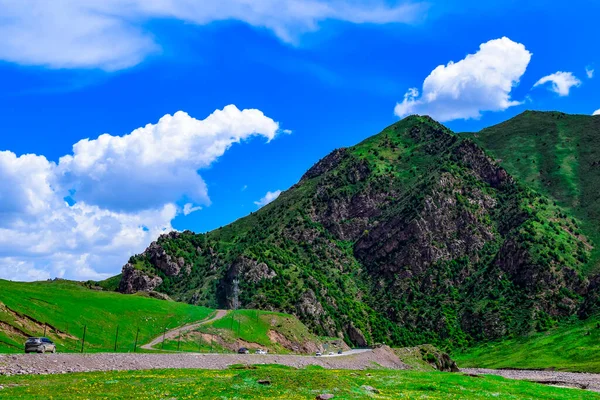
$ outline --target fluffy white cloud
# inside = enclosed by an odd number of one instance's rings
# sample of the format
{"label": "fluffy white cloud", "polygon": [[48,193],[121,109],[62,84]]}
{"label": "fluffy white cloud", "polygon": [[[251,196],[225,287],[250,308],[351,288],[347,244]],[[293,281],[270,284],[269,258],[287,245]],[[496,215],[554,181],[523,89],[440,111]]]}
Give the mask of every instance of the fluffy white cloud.
{"label": "fluffy white cloud", "polygon": [[280,190],[273,191],[275,192],[268,191],[264,197],[263,197],[258,201],[256,201],[253,203],[260,207],[262,207],[270,203],[279,197],[279,195],[283,192]]}
{"label": "fluffy white cloud", "polygon": [[512,88],[518,84],[530,61],[532,55],[523,45],[504,37],[481,44],[478,52],[467,55],[465,59],[455,62],[450,62],[446,65],[441,65],[434,69],[424,81],[421,96],[417,88],[412,88],[407,91],[402,102],[396,104],[395,113],[399,118],[412,114],[427,114],[440,121],[448,121],[458,119],[480,118],[482,111],[500,111],[522,103],[512,100],[510,95]]}
{"label": "fluffy white cloud", "polygon": [[283,41],[294,42],[301,33],[317,30],[320,22],[326,20],[338,20],[353,23],[409,23],[424,14],[426,7],[424,3],[408,2],[392,6],[383,0],[364,0],[348,2],[341,0],[238,0],[203,1],[191,0],[64,0],[57,2],[42,0],[0,0],[0,38],[0,59],[28,65],[44,65],[56,68],[88,67],[115,70],[138,64],[146,55],[160,50],[145,23],[154,19],[176,19],[195,24],[204,25],[214,21],[239,20],[254,26],[271,30]]}
{"label": "fluffy white cloud", "polygon": [[[43,279],[54,276],[76,279],[100,279],[117,273],[130,255],[140,252],[161,233],[172,230],[171,222],[180,211],[186,215],[199,209],[197,202],[209,204],[206,186],[196,170],[210,165],[233,144],[256,135],[272,140],[278,131],[278,124],[258,110],[240,110],[233,106],[228,106],[203,120],[197,120],[182,112],[165,116],[156,124],[149,124],[124,136],[103,135],[93,140],[82,140],[73,146],[73,154],[62,157],[57,164],[39,155],[16,155],[9,151],[0,152],[0,277],[21,280]],[[68,195],[77,202],[71,205],[63,199]],[[191,200],[181,208],[178,204],[182,199]]]}
{"label": "fluffy white cloud", "polygon": [[600,109],[599,109],[595,111],[592,115],[600,115]]}
{"label": "fluffy white cloud", "polygon": [[568,96],[569,92],[572,87],[577,87],[581,85],[581,81],[577,78],[570,72],[565,72],[559,71],[555,73],[544,77],[537,81],[533,86],[536,87],[547,83],[551,83],[550,90],[556,93],[560,96]]}
{"label": "fluffy white cloud", "polygon": [[262,136],[271,141],[279,130],[278,124],[258,110],[250,109],[241,111],[232,104],[222,110],[218,110],[203,120],[198,120],[181,111],[161,118],[157,124],[149,124],[124,136],[113,136],[104,134],[94,140],[85,139],[73,145],[73,154],[60,158],[58,168],[62,186],[75,190],[74,200],[119,210],[132,210],[152,208],[168,202],[174,202],[184,195],[197,204],[209,204],[206,185],[196,171],[211,164],[233,144],[255,135]]}
{"label": "fluffy white cloud", "polygon": [[593,78],[595,70],[588,66],[584,69],[586,70],[586,74],[589,79]]}

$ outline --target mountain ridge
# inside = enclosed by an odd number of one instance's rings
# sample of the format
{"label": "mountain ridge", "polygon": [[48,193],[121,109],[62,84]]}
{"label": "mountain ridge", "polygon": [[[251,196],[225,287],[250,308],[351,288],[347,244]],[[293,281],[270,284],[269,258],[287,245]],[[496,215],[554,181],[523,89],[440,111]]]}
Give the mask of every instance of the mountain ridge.
{"label": "mountain ridge", "polygon": [[239,280],[241,305],[293,313],[317,333],[340,337],[357,345],[379,342],[410,345],[428,342],[449,347],[461,347],[478,341],[517,335],[546,328],[559,320],[579,313],[588,298],[588,280],[583,273],[590,259],[591,243],[580,230],[579,221],[547,197],[530,189],[494,161],[472,138],[460,136],[428,117],[410,116],[354,146],[333,151],[309,169],[298,182],[269,205],[226,226],[206,234],[172,233],[162,236],[143,253],[131,258],[124,268],[120,291],[159,290],[181,301],[213,307],[232,307],[233,280]]}

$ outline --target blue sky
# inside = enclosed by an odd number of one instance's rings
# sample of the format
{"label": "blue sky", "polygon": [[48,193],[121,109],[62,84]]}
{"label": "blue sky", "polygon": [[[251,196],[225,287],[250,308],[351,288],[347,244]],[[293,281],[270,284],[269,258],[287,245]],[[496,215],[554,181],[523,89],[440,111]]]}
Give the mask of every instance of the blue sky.
{"label": "blue sky", "polygon": [[97,279],[117,273],[130,255],[141,251],[161,232],[172,229],[206,232],[246,215],[294,184],[308,167],[335,148],[353,145],[410,113],[431,114],[456,132],[476,130],[503,121],[527,109],[550,110],[588,114],[600,109],[600,81],[591,70],[600,69],[598,23],[600,4],[592,0],[565,3],[501,1],[446,1],[412,2],[373,0],[358,1],[224,0],[214,7],[187,0],[83,0],[65,0],[58,6],[35,0],[23,1],[0,0],[0,167],[0,278],[26,280],[52,278]]}

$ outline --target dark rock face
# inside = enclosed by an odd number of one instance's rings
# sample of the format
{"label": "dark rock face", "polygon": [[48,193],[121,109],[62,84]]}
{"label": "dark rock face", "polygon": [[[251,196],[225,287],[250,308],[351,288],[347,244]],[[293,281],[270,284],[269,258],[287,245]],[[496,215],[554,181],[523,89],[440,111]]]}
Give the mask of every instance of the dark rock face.
{"label": "dark rock face", "polygon": [[119,285],[118,291],[122,293],[129,294],[135,293],[139,291],[149,292],[152,291],[162,283],[162,279],[157,276],[151,277],[145,272],[135,269],[134,266],[128,263],[122,268],[122,278]]}
{"label": "dark rock face", "polygon": [[264,279],[272,279],[278,275],[264,263],[260,263],[252,259],[242,256],[237,259],[229,268],[227,275],[233,279],[234,277],[242,279],[252,283],[257,283]]}
{"label": "dark rock face", "polygon": [[352,323],[347,326],[346,331],[351,341],[360,347],[366,347],[368,344],[365,337],[361,331],[361,330],[357,328],[356,328]]}
{"label": "dark rock face", "polygon": [[459,372],[459,369],[455,361],[446,353],[442,351],[431,345],[423,345],[419,346],[419,350],[422,356],[422,359],[427,362],[439,371],[448,372]]}
{"label": "dark rock face", "polygon": [[[488,210],[495,206],[495,200],[479,191],[466,191],[461,186],[461,181],[449,174],[442,174],[437,185],[423,200],[422,209],[416,217],[410,219],[397,217],[376,225],[358,240],[355,246],[355,255],[367,265],[378,265],[381,273],[395,274],[408,268],[414,273],[422,273],[426,267],[436,262],[467,256],[474,259],[485,243],[494,239],[494,234],[489,227],[478,223],[478,219],[488,214]],[[456,195],[461,194],[471,204],[476,204],[480,206],[476,212],[461,208],[457,203]]]}
{"label": "dark rock face", "polygon": [[185,262],[183,258],[174,259],[169,255],[166,252],[157,242],[153,242],[146,251],[152,264],[158,269],[165,273],[165,275],[170,276],[174,276],[179,275],[180,271],[185,264]]}
{"label": "dark rock face", "polygon": [[343,148],[337,149],[322,159],[318,162],[312,167],[302,176],[301,181],[313,178],[321,175],[336,168],[347,155],[347,150]]}

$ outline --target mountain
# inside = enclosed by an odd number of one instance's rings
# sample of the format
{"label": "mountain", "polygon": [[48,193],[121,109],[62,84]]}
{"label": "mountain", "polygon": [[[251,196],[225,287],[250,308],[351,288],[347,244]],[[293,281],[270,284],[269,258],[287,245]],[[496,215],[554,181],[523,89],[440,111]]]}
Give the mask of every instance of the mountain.
{"label": "mountain", "polygon": [[356,345],[379,342],[397,345],[432,343],[452,349],[491,339],[511,337],[550,327],[558,320],[581,313],[588,315],[599,300],[587,292],[595,283],[586,277],[594,246],[583,227],[589,222],[580,220],[573,208],[564,207],[548,192],[515,177],[497,163],[472,139],[457,135],[428,117],[410,116],[353,147],[335,150],[308,170],[298,183],[269,205],[229,225],[203,235],[186,232],[163,235],[142,254],[132,257],[123,269],[119,290],[126,293],[157,290],[181,301],[212,307],[232,307],[236,295],[243,307],[282,311],[296,315],[317,334],[340,337]]}

